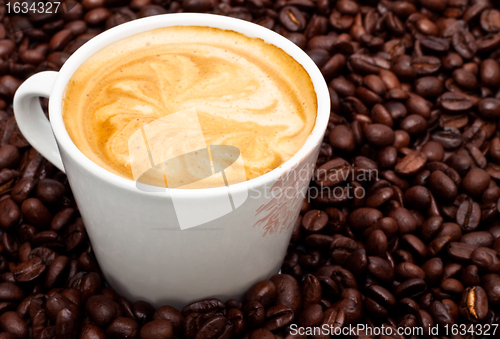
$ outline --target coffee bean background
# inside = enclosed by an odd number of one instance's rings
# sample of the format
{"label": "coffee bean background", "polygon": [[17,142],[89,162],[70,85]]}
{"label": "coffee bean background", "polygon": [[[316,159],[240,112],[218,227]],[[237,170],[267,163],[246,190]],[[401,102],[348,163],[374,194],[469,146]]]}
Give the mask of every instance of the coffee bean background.
{"label": "coffee bean background", "polygon": [[[500,69],[500,12],[498,2],[486,0],[415,0],[401,1],[301,0],[85,0],[66,4],[71,11],[53,15],[7,16],[5,6],[0,6],[0,314],[0,339],[133,338],[149,339],[306,338],[289,334],[291,325],[340,327],[360,323],[376,326],[430,327],[457,324],[498,324],[500,319]],[[303,203],[280,274],[255,284],[241,300],[202,299],[179,310],[167,305],[155,309],[145,301],[129,302],[106,285],[95,259],[65,175],[51,165],[27,143],[17,128],[11,106],[14,93],[25,78],[42,70],[58,70],[76,49],[104,30],[141,17],[174,12],[208,12],[248,20],[278,32],[306,51],[319,67],[330,87],[332,114],[317,164],[318,172],[310,187],[323,193]],[[362,181],[342,174],[363,172],[376,169],[377,175]],[[355,188],[364,188],[366,196],[352,198]],[[481,338],[469,334],[450,338]],[[374,338],[361,333],[354,338]],[[449,338],[426,335],[422,338]]]}

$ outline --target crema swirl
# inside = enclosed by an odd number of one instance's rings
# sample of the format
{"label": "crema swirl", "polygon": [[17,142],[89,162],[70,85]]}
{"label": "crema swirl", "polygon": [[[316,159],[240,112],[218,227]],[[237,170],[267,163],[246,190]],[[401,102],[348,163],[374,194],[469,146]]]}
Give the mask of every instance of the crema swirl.
{"label": "crema swirl", "polygon": [[[281,165],[290,158],[302,147],[315,125],[317,106],[316,95],[311,80],[302,66],[282,50],[257,38],[249,38],[236,32],[206,27],[178,26],[158,29],[135,35],[111,44],[94,54],[79,67],[67,85],[63,101],[63,117],[67,131],[78,148],[92,161],[111,172],[129,179],[133,179],[129,156],[128,141],[133,133],[156,120],[174,113],[195,108],[199,119],[206,145],[231,145],[240,149],[247,181],[257,177]],[[204,180],[203,187],[221,186],[219,183]]]}

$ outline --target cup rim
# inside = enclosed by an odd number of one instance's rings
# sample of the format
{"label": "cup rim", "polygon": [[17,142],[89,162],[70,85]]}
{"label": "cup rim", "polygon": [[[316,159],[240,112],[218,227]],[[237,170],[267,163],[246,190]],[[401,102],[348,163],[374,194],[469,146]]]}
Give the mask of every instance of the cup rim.
{"label": "cup rim", "polygon": [[[290,169],[310,152],[322,141],[330,117],[330,100],[327,84],[316,64],[302,49],[286,38],[273,31],[254,23],[235,18],[213,14],[191,13],[170,13],[138,19],[114,27],[101,33],[87,42],[71,55],[61,68],[53,86],[49,101],[49,114],[51,126],[59,148],[64,149],[64,153],[93,175],[122,188],[150,195],[159,195],[163,196],[166,192],[147,192],[137,189],[135,181],[122,177],[107,170],[93,162],[78,149],[70,137],[65,127],[62,115],[62,99],[68,82],[74,73],[82,63],[99,50],[114,42],[133,35],[158,28],[174,26],[188,26],[211,27],[235,31],[248,37],[256,37],[281,49],[302,65],[311,79],[317,98],[317,106],[316,122],[312,131],[304,144],[294,156],[278,167],[267,173],[255,178],[229,186],[231,193],[251,189],[276,180],[284,173]],[[167,188],[166,193],[174,189],[176,195],[189,197],[193,194],[202,195],[227,194],[227,186],[220,187],[193,189],[183,189]]]}

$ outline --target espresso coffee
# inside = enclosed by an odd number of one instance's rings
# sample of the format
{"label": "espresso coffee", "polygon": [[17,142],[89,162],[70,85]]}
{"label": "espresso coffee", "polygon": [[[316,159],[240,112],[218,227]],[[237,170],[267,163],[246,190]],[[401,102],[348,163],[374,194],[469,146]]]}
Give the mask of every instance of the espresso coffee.
{"label": "espresso coffee", "polygon": [[[130,140],[134,133],[144,133],[154,122],[179,112],[189,112],[198,118],[192,123],[184,119],[186,129],[199,123],[206,148],[212,145],[231,145],[240,151],[242,162],[234,162],[233,171],[243,173],[243,180],[250,180],[277,168],[289,159],[302,147],[315,125],[317,106],[316,94],[310,77],[302,66],[282,50],[257,38],[250,38],[236,32],[206,27],[179,26],[157,29],[135,35],[113,43],[94,54],[79,67],[68,83],[63,100],[63,118],[69,135],[79,149],[92,161],[111,172],[134,181],[131,159]],[[188,153],[192,136],[176,126],[176,137],[166,137],[160,142],[173,154]],[[182,188],[201,188],[223,186],[225,182],[215,175]],[[170,178],[154,175],[144,182],[158,186],[169,186]],[[177,172],[182,184],[184,174],[199,165]]]}

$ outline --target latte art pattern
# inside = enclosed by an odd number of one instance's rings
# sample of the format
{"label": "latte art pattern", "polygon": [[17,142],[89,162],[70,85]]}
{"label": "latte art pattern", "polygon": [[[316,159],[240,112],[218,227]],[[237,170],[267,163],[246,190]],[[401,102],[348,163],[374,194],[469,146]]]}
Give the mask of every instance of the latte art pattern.
{"label": "latte art pattern", "polygon": [[[70,136],[80,150],[93,161],[112,172],[132,180],[132,174],[129,161],[128,142],[131,135],[142,127],[166,115],[192,108],[196,109],[207,145],[233,145],[241,151],[247,180],[257,177],[279,166],[289,159],[300,149],[311,132],[315,122],[317,106],[315,92],[306,71],[295,61],[281,50],[258,39],[251,39],[234,32],[204,27],[173,27],[159,29],[136,35],[110,45],[89,58],[74,74],[67,87],[63,103],[64,121]],[[182,149],[183,145],[173,144],[175,148]]]}

